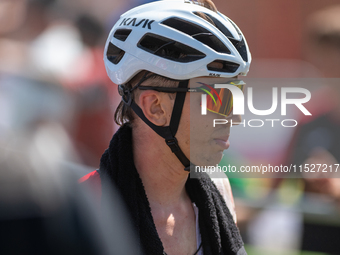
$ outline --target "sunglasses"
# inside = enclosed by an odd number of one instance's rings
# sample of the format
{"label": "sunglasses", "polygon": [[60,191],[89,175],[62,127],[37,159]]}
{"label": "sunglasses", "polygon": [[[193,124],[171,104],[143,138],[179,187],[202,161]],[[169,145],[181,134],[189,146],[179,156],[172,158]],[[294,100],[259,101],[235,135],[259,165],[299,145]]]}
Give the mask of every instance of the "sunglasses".
{"label": "sunglasses", "polygon": [[[207,94],[207,110],[227,117],[231,114],[233,107],[233,98],[232,94],[230,90],[225,88],[215,88],[214,89],[215,85],[209,85],[204,83],[198,82],[201,86],[193,88],[182,88],[164,87],[142,86],[137,87],[142,90],[154,90],[160,92],[170,93],[183,92],[197,92]],[[224,84],[233,85],[239,88],[243,93],[244,89],[244,86],[247,84],[241,80],[233,80],[223,83]]]}

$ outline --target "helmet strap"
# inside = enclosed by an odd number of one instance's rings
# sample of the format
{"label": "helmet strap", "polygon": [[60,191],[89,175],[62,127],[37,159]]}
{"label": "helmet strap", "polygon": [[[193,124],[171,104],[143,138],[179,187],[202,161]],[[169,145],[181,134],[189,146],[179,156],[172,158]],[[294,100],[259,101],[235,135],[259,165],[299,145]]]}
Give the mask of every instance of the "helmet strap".
{"label": "helmet strap", "polygon": [[[169,126],[164,127],[155,125],[146,118],[142,110],[133,100],[128,100],[130,101],[130,105],[134,112],[152,129],[159,135],[164,138],[166,143],[170,148],[171,150],[185,167],[184,170],[186,171],[190,171],[190,167],[191,163],[189,159],[185,155],[179,146],[177,140],[175,136],[177,132],[182,113],[183,108],[186,95],[186,92],[176,92],[176,96]],[[190,80],[183,80],[179,82],[179,88],[187,88]],[[143,79],[144,82],[147,79]],[[138,83],[141,84],[141,82]]]}

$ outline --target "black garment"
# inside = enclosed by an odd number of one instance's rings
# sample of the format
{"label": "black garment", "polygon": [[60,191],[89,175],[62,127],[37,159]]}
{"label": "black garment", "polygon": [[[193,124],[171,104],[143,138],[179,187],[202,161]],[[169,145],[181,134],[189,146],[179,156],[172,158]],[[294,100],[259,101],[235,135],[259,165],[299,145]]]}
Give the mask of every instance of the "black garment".
{"label": "black garment", "polygon": [[[109,183],[114,183],[120,192],[132,217],[133,225],[139,238],[140,244],[143,248],[146,255],[162,255],[164,251],[162,243],[159,237],[153,220],[149,203],[142,182],[133,162],[132,141],[132,129],[128,126],[124,124],[116,133],[110,143],[109,147],[102,156],[100,166],[100,171],[104,197],[106,188]],[[186,183],[186,189],[192,201],[196,204],[199,209],[199,223],[203,246],[204,255],[211,255],[234,254],[241,255],[246,254],[239,231],[221,195],[209,177],[205,174],[204,178],[197,179],[189,178]]]}

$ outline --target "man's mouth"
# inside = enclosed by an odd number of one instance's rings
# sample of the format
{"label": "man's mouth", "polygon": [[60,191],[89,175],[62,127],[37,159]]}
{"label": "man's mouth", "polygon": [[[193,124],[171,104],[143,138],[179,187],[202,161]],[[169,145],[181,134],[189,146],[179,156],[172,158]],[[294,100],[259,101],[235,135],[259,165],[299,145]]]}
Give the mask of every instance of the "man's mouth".
{"label": "man's mouth", "polygon": [[229,136],[225,137],[215,138],[214,140],[216,143],[217,144],[225,150],[229,148],[230,144],[229,140]]}

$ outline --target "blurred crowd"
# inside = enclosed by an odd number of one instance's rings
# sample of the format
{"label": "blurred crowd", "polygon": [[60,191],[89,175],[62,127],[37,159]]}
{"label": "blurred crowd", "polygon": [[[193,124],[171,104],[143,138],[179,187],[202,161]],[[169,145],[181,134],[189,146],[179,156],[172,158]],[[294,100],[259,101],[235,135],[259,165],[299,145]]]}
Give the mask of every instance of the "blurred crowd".
{"label": "blurred crowd", "polygon": [[0,137],[7,138],[9,133],[28,132],[36,130],[39,126],[51,124],[60,128],[68,140],[72,154],[68,154],[74,162],[96,167],[99,159],[115,129],[111,116],[116,101],[115,92],[110,89],[109,83],[102,61],[102,49],[106,34],[103,21],[85,11],[86,6],[70,4],[66,1],[42,0],[16,0],[12,1],[1,1],[0,6],[2,24],[0,28],[0,76],[1,114]]}
{"label": "blurred crowd", "polygon": [[[314,174],[305,172],[296,175],[284,173],[278,173],[273,179],[231,179],[232,184],[238,203],[238,212],[239,225],[244,234],[246,241],[254,250],[250,249],[252,254],[340,254],[338,241],[340,237],[340,170],[334,171],[340,162],[340,23],[340,5],[331,5],[315,12],[308,16],[303,25],[302,55],[305,62],[296,65],[293,61],[289,63],[290,67],[285,66],[286,61],[269,61],[256,70],[263,75],[269,71],[269,78],[276,78],[276,82],[268,87],[276,87],[283,83],[302,86],[312,91],[312,99],[305,105],[311,112],[313,116],[304,116],[298,109],[289,116],[297,119],[300,124],[289,133],[285,130],[275,129],[263,131],[260,136],[247,134],[248,139],[252,136],[251,140],[243,140],[244,154],[237,152],[240,158],[236,159],[236,164],[244,163],[257,165],[270,163],[274,165],[316,166],[319,164],[333,167],[333,171],[328,167],[327,172]],[[233,160],[233,155],[228,157],[226,152],[226,161]],[[256,78],[264,78],[257,74]]]}
{"label": "blurred crowd", "polygon": [[104,45],[109,27],[119,18],[117,14],[140,3],[137,1],[106,1],[22,0],[0,0],[0,240],[0,254],[139,254],[135,244],[119,197],[111,197],[105,209],[100,209],[88,187],[83,187],[78,184],[79,178],[98,167],[100,158],[117,127],[113,120],[114,109],[120,100],[107,77],[102,57]]}

